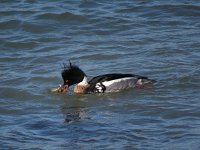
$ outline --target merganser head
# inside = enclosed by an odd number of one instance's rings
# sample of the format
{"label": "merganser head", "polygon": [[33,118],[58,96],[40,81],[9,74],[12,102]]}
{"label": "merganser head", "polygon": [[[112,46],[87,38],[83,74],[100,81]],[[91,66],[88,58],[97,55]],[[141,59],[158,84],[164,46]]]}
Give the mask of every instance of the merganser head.
{"label": "merganser head", "polygon": [[63,93],[67,92],[68,88],[72,85],[79,83],[82,81],[83,81],[84,77],[86,77],[86,75],[78,66],[74,65],[73,66],[71,62],[70,61],[69,65],[65,65],[64,63],[63,71],[62,69],[61,75],[64,82],[63,85],[62,85],[58,88],[54,90],[51,91],[57,91],[55,92]]}
{"label": "merganser head", "polygon": [[69,86],[79,83],[83,80],[86,75],[78,66],[74,65],[73,66],[70,62],[69,66],[64,65],[64,68],[61,73],[64,83],[64,85],[68,85]]}

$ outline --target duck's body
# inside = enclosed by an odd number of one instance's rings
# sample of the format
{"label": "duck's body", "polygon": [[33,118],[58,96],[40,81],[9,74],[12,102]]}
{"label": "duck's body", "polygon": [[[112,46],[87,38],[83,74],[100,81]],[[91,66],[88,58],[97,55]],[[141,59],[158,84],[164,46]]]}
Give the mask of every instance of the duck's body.
{"label": "duck's body", "polygon": [[[101,75],[93,78],[87,83],[89,84],[84,84],[87,86],[80,86],[79,84],[74,88],[81,87],[85,87],[85,93],[99,93],[118,92],[118,91],[130,88],[133,88],[137,86],[141,86],[144,84],[146,84],[152,82],[152,81],[145,77],[140,76],[131,74],[104,74],[106,75]],[[75,93],[77,92],[75,91],[74,91]]]}
{"label": "duck's body", "polygon": [[74,84],[77,84],[74,89],[74,93],[84,94],[93,93],[98,93],[117,92],[125,89],[144,86],[148,84],[151,84],[155,81],[150,79],[146,77],[141,76],[132,74],[122,74],[118,73],[112,74],[106,74],[97,76],[93,78],[88,82],[86,74],[79,68],[75,66],[70,63],[70,66],[68,67],[65,66],[63,72],[62,70],[62,75],[64,82],[64,83],[57,91],[61,93],[65,93],[68,89],[68,87]]}

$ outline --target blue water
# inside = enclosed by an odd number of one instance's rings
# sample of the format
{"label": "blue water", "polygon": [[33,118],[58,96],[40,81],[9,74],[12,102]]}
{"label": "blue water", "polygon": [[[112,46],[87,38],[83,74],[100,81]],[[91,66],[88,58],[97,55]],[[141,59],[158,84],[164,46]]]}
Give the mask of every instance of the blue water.
{"label": "blue water", "polygon": [[[170,1],[154,1],[138,0],[110,1],[102,0],[98,1],[88,0],[67,1],[11,0],[1,0],[0,5],[0,133],[0,149],[4,150],[11,149],[39,149],[43,150],[86,149],[142,149],[157,149],[196,150],[200,149],[200,93],[200,60],[200,2],[194,0]],[[73,94],[73,86],[67,94],[59,94],[51,93],[50,89],[56,87],[63,82],[60,74],[63,64],[70,60],[83,69],[89,78],[106,73],[136,73],[158,81],[152,89],[129,89],[118,93],[82,95]]]}

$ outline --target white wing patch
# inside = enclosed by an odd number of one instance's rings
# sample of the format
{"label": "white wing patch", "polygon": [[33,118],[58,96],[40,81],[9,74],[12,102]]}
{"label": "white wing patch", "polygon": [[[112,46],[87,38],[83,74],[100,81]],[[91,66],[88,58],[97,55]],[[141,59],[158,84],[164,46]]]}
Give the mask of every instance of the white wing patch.
{"label": "white wing patch", "polygon": [[96,92],[100,93],[104,92],[103,89],[102,85],[99,83],[97,83],[95,87],[97,90]]}

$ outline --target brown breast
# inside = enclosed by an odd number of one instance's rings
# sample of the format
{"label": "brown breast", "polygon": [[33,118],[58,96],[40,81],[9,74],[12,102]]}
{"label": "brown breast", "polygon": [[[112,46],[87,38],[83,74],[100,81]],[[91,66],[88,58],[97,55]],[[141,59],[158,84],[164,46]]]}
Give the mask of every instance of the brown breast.
{"label": "brown breast", "polygon": [[74,93],[85,94],[86,92],[86,90],[88,86],[78,85],[76,85],[74,89]]}

